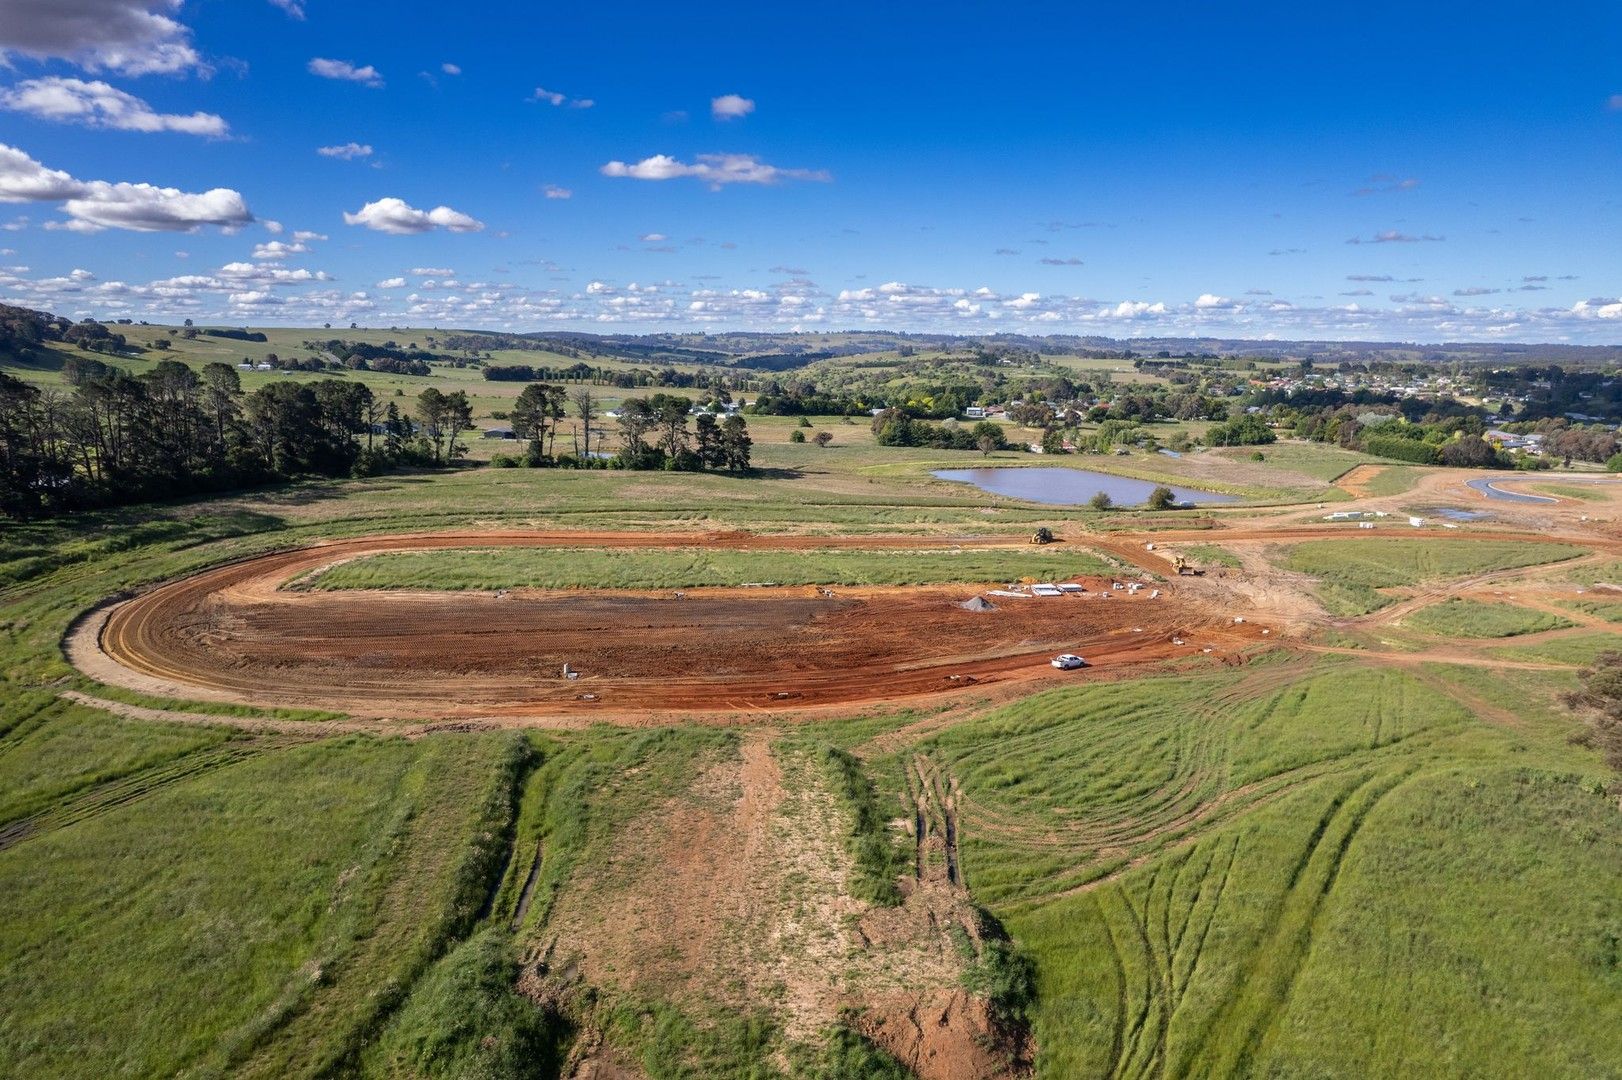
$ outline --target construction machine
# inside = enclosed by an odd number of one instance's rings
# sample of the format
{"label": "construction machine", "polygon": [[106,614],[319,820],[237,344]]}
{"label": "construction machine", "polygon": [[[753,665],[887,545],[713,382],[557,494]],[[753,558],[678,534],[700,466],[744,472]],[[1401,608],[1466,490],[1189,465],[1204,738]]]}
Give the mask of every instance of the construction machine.
{"label": "construction machine", "polygon": [[1035,545],[1046,545],[1054,542],[1054,536],[1050,528],[1042,527],[1036,530],[1031,539],[1031,543]]}

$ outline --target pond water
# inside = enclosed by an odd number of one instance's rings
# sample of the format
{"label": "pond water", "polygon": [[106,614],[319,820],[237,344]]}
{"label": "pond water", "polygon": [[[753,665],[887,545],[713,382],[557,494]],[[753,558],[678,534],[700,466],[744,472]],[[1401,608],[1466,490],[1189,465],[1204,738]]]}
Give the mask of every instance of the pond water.
{"label": "pond water", "polygon": [[[1070,468],[1037,467],[1033,468],[986,468],[937,470],[932,474],[939,479],[972,484],[987,492],[1034,502],[1067,505],[1086,504],[1099,492],[1107,493],[1114,504],[1122,506],[1142,505],[1158,484],[1111,474]],[[1237,497],[1170,485],[1179,504],[1200,505],[1236,502]]]}
{"label": "pond water", "polygon": [[1498,482],[1525,478],[1509,477],[1491,477],[1468,480],[1467,485],[1471,488],[1480,492],[1488,498],[1506,502],[1525,503],[1555,503],[1559,501],[1553,497],[1524,493],[1518,493],[1502,489],[1495,486]]}

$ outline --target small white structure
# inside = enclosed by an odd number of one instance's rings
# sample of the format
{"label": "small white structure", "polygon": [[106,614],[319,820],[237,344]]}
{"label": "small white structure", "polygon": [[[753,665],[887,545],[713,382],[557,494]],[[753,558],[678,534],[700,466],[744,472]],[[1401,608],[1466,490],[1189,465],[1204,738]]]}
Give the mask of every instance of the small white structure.
{"label": "small white structure", "polygon": [[1411,516],[1407,519],[1409,525],[1416,528],[1423,527],[1425,520],[1423,517],[1415,516]]}

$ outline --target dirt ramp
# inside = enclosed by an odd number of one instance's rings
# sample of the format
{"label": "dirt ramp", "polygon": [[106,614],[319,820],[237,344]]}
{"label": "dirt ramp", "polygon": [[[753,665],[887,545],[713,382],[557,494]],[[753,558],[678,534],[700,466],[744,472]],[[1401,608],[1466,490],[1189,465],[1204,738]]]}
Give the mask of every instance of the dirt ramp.
{"label": "dirt ramp", "polygon": [[871,1003],[855,1025],[857,1031],[890,1054],[922,1080],[999,1080],[1028,1075],[1028,1071],[1011,1052],[1010,1035],[997,1023],[985,1001],[960,990],[938,990],[930,993],[889,995]]}
{"label": "dirt ramp", "polygon": [[609,805],[644,807],[580,855],[544,926],[532,934],[520,990],[539,1003],[580,1014],[583,1036],[574,1060],[584,1067],[619,1067],[612,1035],[594,1029],[593,1003],[661,1001],[701,1024],[719,1014],[768,1016],[788,1047],[816,1048],[836,1027],[850,1027],[904,1061],[922,1077],[997,1078],[1016,1075],[1024,1042],[998,1026],[990,1008],[963,990],[967,969],[980,949],[984,921],[964,890],[930,866],[923,877],[907,876],[904,901],[888,907],[857,899],[857,868],[847,845],[854,823],[835,791],[824,751],[755,727],[730,751],[707,752],[677,791],[653,786],[648,773],[626,770],[596,795]]}

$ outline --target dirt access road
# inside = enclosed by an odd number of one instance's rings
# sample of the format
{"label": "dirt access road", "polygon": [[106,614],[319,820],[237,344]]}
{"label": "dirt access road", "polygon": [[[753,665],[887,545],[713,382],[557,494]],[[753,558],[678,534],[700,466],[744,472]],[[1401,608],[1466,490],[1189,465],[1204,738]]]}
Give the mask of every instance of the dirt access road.
{"label": "dirt access road", "polygon": [[[1106,578],[1084,579],[1088,596],[998,600],[996,611],[965,611],[959,604],[982,590],[974,585],[839,589],[829,598],[814,588],[713,588],[655,592],[571,590],[305,592],[282,588],[289,580],[336,563],[376,553],[478,547],[725,547],[741,549],[898,549],[1014,546],[1011,538],[951,539],[545,532],[476,532],[348,539],[229,564],[155,588],[92,614],[71,631],[65,646],[73,663],[102,682],[166,696],[268,706],[337,710],[359,717],[458,719],[506,718],[613,719],[636,713],[728,713],[856,705],[951,692],[1014,679],[1066,678],[1047,664],[1056,651],[1080,652],[1101,669],[1195,655],[1230,657],[1265,636],[1257,623],[1236,624],[1175,595],[1127,597]],[[562,677],[565,663],[580,673],[578,680]]]}

